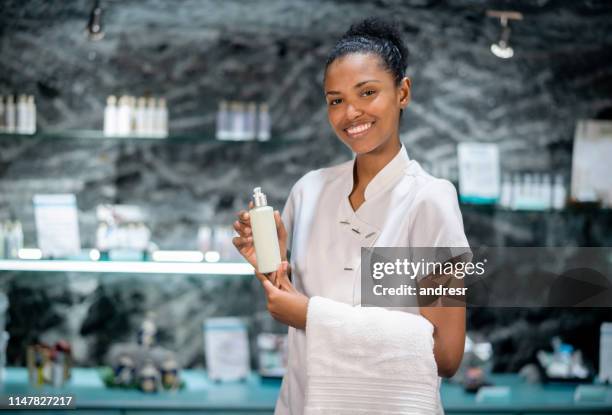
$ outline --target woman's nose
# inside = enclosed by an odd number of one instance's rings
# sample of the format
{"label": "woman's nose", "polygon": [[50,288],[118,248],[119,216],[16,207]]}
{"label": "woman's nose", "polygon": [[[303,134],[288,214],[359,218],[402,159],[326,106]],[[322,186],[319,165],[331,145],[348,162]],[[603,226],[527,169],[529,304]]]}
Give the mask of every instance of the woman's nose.
{"label": "woman's nose", "polygon": [[352,120],[356,119],[362,115],[363,111],[355,106],[349,103],[346,107],[346,115],[347,119]]}

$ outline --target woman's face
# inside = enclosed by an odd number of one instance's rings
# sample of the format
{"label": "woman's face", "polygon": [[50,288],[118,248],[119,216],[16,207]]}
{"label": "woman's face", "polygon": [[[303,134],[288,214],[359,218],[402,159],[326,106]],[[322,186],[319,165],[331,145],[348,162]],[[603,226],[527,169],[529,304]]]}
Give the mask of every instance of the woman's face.
{"label": "woman's face", "polygon": [[398,136],[400,110],[408,105],[410,98],[410,79],[404,78],[398,87],[395,82],[392,74],[382,66],[381,58],[377,54],[367,53],[352,53],[338,58],[328,66],[325,76],[325,96],[327,104],[329,121],[337,136],[354,152],[358,154],[367,153],[388,142],[392,138]]}

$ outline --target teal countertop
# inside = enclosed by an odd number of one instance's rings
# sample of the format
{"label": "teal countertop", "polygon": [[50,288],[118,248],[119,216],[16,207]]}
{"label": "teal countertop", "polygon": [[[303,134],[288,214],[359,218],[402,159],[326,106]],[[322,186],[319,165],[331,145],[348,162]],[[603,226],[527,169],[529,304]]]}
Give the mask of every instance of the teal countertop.
{"label": "teal countertop", "polygon": [[[96,369],[78,368],[73,369],[72,380],[62,388],[54,388],[47,386],[36,388],[28,385],[27,372],[24,368],[6,368],[6,381],[0,390],[3,395],[74,395],[79,412],[91,414],[98,413],[115,414],[152,413],[156,414],[180,412],[230,414],[272,414],[280,387],[281,379],[263,379],[253,373],[243,382],[216,383],[209,380],[204,370],[182,370],[181,376],[187,386],[181,391],[147,394],[134,390],[124,390],[105,387]],[[598,402],[574,403],[575,384],[538,385],[527,384],[515,375],[494,375],[490,380],[497,386],[509,386],[511,396],[506,402],[484,403],[477,402],[474,394],[465,393],[459,385],[443,382],[441,392],[446,414],[553,414],[612,414],[612,387],[607,387],[605,400]],[[23,415],[27,412],[22,410],[17,412]]]}

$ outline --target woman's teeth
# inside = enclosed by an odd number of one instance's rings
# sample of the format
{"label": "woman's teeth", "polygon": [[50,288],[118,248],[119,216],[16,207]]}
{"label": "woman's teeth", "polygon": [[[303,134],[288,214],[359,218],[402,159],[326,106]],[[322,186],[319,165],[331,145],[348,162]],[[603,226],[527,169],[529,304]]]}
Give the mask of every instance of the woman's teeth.
{"label": "woman's teeth", "polygon": [[372,125],[371,121],[370,123],[361,124],[359,125],[348,128],[346,130],[350,135],[354,135],[359,134],[369,129]]}

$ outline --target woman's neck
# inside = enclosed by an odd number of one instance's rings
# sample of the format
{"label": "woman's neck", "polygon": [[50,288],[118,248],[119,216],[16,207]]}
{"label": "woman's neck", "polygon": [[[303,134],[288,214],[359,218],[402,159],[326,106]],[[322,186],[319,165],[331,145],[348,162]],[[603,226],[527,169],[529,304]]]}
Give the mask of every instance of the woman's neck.
{"label": "woman's neck", "polygon": [[388,140],[386,143],[367,153],[357,155],[353,172],[354,188],[358,188],[365,190],[369,182],[397,155],[401,148],[401,143],[398,138]]}

